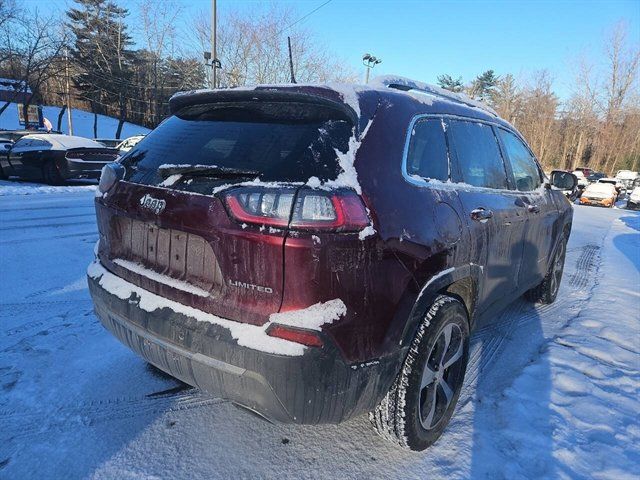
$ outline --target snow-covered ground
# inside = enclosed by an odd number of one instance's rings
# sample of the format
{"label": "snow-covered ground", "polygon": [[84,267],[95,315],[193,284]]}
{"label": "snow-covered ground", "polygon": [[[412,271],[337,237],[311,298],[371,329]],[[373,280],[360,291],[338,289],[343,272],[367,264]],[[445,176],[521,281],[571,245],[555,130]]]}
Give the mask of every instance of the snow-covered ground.
{"label": "snow-covered ground", "polygon": [[640,273],[640,213],[630,211],[577,206],[559,300],[551,306],[533,306],[518,300],[490,325],[481,326],[474,334],[469,372],[456,416],[439,442],[425,453],[402,452],[373,434],[365,417],[337,426],[272,425],[224,401],[207,396],[153,370],[105,331],[94,316],[84,277],[97,238],[91,192],[77,187],[42,187],[0,181],[0,478],[333,478],[509,478],[638,478],[640,467]]}
{"label": "snow-covered ground", "polygon": [[[74,135],[89,138],[94,138],[93,129],[94,116],[92,113],[77,109],[72,109],[72,118]],[[0,129],[10,130],[25,128],[18,122],[18,115],[17,104],[11,103],[7,108],[0,116]],[[98,115],[98,133],[97,138],[115,138],[118,124],[118,119],[103,115]],[[149,129],[126,121],[123,126],[120,138],[124,139],[130,136],[149,133]],[[55,130],[57,127],[57,120],[61,107],[55,106],[43,106],[43,117],[49,119]],[[68,134],[67,113],[65,112],[61,126],[61,131]]]}

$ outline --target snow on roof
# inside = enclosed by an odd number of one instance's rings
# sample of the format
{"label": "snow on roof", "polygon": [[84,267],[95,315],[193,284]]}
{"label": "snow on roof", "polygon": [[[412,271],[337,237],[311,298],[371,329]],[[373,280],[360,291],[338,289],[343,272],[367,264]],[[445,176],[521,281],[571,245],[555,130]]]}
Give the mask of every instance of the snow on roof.
{"label": "snow on roof", "polygon": [[398,85],[432,95],[461,103],[480,109],[498,117],[497,112],[489,106],[470,97],[462,93],[457,93],[429,84],[400,76],[392,75],[376,76],[369,84],[373,87],[388,88],[392,85]]}
{"label": "snow on roof", "polygon": [[591,193],[600,194],[607,194],[605,195],[615,194],[616,190],[614,185],[610,183],[602,183],[593,183],[587,186],[584,192],[586,194],[593,194]]}
{"label": "snow on roof", "polygon": [[[26,140],[39,140],[39,149],[42,149],[42,141],[46,142],[50,145],[49,149],[54,150],[64,150],[72,148],[105,148],[103,145],[93,140],[82,137],[65,135],[63,134],[34,134],[30,135],[26,135],[20,139],[20,144],[27,144]],[[16,147],[21,147],[18,143]]]}

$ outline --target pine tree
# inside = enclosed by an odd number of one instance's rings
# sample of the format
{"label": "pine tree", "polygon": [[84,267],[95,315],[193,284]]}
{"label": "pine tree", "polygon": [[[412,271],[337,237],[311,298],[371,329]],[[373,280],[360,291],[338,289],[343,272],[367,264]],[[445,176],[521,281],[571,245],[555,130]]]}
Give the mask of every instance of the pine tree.
{"label": "pine tree", "polygon": [[498,76],[496,76],[493,70],[487,70],[474,79],[469,89],[469,95],[474,98],[489,104],[493,103],[496,87],[500,79]]}
{"label": "pine tree", "polygon": [[124,22],[129,10],[118,6],[110,0],[74,0],[77,6],[67,12],[69,26],[74,38],[71,54],[79,73],[73,79],[82,99],[89,101],[94,117],[94,136],[97,136],[97,113],[111,113],[116,109],[119,122],[115,138],[119,137],[126,118],[129,97],[127,93],[131,87],[133,54],[129,49],[133,43]]}
{"label": "pine tree", "polygon": [[454,78],[447,74],[444,74],[437,77],[437,82],[440,87],[447,90],[454,92],[461,92],[464,87],[462,81],[462,77]]}

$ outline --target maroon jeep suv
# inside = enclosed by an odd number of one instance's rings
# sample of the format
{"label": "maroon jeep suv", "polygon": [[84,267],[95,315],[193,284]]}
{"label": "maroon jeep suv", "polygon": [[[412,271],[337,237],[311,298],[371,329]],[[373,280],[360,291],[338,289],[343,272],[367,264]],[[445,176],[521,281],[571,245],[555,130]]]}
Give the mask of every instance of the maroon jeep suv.
{"label": "maroon jeep suv", "polygon": [[[413,450],[423,450],[439,437],[452,415],[463,381],[468,357],[469,334],[474,325],[523,294],[532,301],[552,303],[558,293],[573,210],[559,188],[572,188],[548,181],[522,136],[490,109],[466,97],[406,79],[383,77],[368,86],[328,85],[290,85],[187,92],[170,100],[172,115],[117,162],[104,168],[95,202],[100,238],[87,275],[96,313],[106,328],[144,359],[178,379],[277,421],[308,424],[337,423],[368,412],[375,429],[383,436]],[[575,181],[562,177],[559,184]]]}

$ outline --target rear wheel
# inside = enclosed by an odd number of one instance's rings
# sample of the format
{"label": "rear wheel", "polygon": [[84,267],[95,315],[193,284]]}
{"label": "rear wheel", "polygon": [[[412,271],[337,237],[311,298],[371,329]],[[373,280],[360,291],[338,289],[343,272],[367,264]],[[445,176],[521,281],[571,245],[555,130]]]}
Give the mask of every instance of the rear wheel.
{"label": "rear wheel", "polygon": [[547,274],[541,283],[537,286],[525,293],[525,298],[530,301],[545,304],[553,303],[556,299],[559,289],[562,277],[566,253],[567,235],[564,235],[559,244]]}
{"label": "rear wheel", "polygon": [[454,411],[462,387],[468,359],[469,328],[467,312],[463,304],[455,298],[439,295],[431,306],[417,332],[406,359],[398,376],[390,390],[370,416],[375,430],[383,437],[406,448],[417,451],[425,450],[438,439],[446,427]]}
{"label": "rear wheel", "polygon": [[54,160],[48,160],[43,167],[43,177],[45,182],[50,185],[59,185],[63,183],[63,179],[59,172]]}
{"label": "rear wheel", "polygon": [[1,165],[0,166],[0,180],[6,180],[8,177],[5,173]]}

